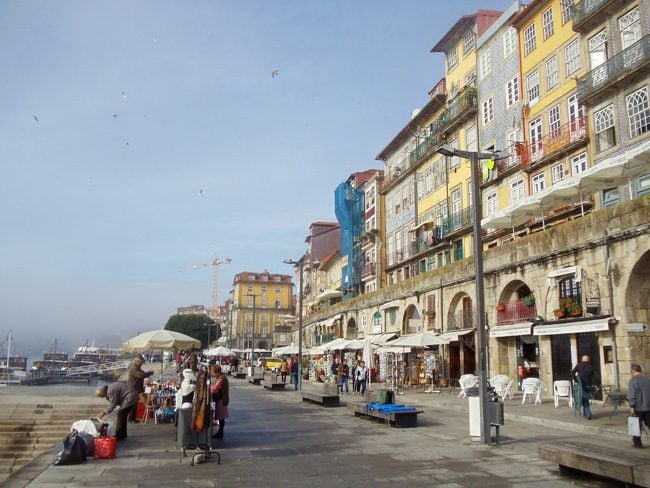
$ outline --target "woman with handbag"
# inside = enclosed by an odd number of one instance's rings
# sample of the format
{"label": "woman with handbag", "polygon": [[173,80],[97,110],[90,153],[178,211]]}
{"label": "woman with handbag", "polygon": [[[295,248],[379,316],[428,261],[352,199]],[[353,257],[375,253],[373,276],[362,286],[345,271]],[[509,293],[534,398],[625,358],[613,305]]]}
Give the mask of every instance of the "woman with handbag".
{"label": "woman with handbag", "polygon": [[213,364],[210,368],[212,378],[211,382],[210,391],[215,407],[214,416],[214,420],[219,422],[219,426],[218,431],[212,436],[215,438],[222,438],[225,424],[225,419],[229,417],[228,405],[229,403],[229,386],[227,376],[222,372],[220,364]]}

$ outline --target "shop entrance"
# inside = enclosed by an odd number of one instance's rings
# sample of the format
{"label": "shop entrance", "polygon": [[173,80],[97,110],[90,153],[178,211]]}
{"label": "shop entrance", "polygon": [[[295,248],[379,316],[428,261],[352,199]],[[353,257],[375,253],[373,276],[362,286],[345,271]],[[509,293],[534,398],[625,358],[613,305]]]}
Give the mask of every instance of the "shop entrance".
{"label": "shop entrance", "polygon": [[570,372],[573,367],[571,356],[571,349],[570,336],[567,334],[551,335],[552,368],[553,381],[564,380],[572,380],[571,374]]}
{"label": "shop entrance", "polygon": [[519,384],[524,378],[533,377],[539,377],[539,340],[537,336],[529,336],[519,336],[517,339],[517,346],[518,366],[517,371]]}
{"label": "shop entrance", "polygon": [[[576,343],[578,360],[581,360],[583,355],[587,355],[590,357],[590,361],[595,373],[596,382],[600,383],[601,376],[600,363],[600,357],[598,343],[598,334],[595,332],[588,332],[586,333],[580,333],[576,334]],[[598,390],[594,396],[598,400],[602,400],[602,391]]]}

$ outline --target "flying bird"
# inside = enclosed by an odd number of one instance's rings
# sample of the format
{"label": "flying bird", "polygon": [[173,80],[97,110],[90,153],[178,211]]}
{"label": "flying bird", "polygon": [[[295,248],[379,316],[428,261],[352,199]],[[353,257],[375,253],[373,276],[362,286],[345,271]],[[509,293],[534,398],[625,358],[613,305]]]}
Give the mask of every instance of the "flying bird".
{"label": "flying bird", "polygon": [[36,122],[39,122],[39,120],[37,116],[35,115],[33,115],[33,119],[34,118]]}
{"label": "flying bird", "polygon": [[116,118],[119,116],[117,114],[113,114],[113,117]]}
{"label": "flying bird", "polygon": [[127,96],[125,92],[123,90],[122,92],[122,96],[125,100],[127,97]]}
{"label": "flying bird", "polygon": [[272,78],[276,78],[274,77],[279,76],[279,70],[277,69],[273,69],[272,72]]}
{"label": "flying bird", "polygon": [[200,189],[200,192],[199,192],[202,197],[203,195],[203,189]]}

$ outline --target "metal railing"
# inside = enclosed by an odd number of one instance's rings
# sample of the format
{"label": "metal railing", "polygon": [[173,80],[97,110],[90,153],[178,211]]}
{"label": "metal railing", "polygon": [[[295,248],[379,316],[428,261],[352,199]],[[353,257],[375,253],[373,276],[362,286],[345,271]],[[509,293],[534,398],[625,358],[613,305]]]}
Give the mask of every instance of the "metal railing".
{"label": "metal railing", "polygon": [[467,207],[459,212],[449,215],[447,218],[443,219],[442,226],[442,231],[443,235],[447,235],[472,224],[472,207]]}
{"label": "metal railing", "polygon": [[527,168],[565,149],[572,144],[586,139],[587,135],[587,118],[583,116],[561,126],[557,129],[552,131],[541,139],[528,145],[523,153],[521,160],[521,164],[522,168]]}
{"label": "metal railing", "polygon": [[465,329],[474,327],[474,313],[473,311],[469,313],[465,311],[461,310],[450,315],[447,327],[448,330],[455,329]]}
{"label": "metal railing", "polygon": [[501,303],[497,305],[497,324],[501,325],[525,321],[537,315],[535,303],[526,305],[522,299],[517,299],[510,301]]}

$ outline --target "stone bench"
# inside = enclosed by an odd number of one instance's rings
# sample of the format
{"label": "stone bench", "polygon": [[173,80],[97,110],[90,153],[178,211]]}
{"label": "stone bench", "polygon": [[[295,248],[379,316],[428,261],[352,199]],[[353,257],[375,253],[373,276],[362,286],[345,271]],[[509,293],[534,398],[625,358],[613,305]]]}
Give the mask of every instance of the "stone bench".
{"label": "stone bench", "polygon": [[251,376],[247,376],[248,382],[256,385],[260,385],[263,379],[263,376],[259,375],[255,375]]}
{"label": "stone bench", "polygon": [[417,427],[417,415],[424,412],[420,410],[395,411],[386,414],[377,410],[370,410],[367,403],[353,403],[348,405],[354,414],[355,417],[364,417],[373,419],[398,427]]}
{"label": "stone bench", "polygon": [[319,404],[325,407],[340,407],[340,400],[338,388],[338,385],[328,383],[316,384],[313,388],[303,390],[301,392],[303,401]]}
{"label": "stone bench", "polygon": [[539,458],[559,464],[561,474],[568,474],[572,469],[619,481],[635,486],[650,487],[650,453],[644,450],[623,449],[605,444],[601,445],[576,441],[555,441],[538,445]]}
{"label": "stone bench", "polygon": [[261,383],[264,388],[267,389],[274,391],[285,391],[285,389],[286,383],[279,381],[280,382],[276,382],[269,380],[264,379]]}
{"label": "stone bench", "polygon": [[244,379],[247,377],[247,373],[243,371],[241,371],[231,370],[229,374],[231,374],[229,375],[238,379]]}

